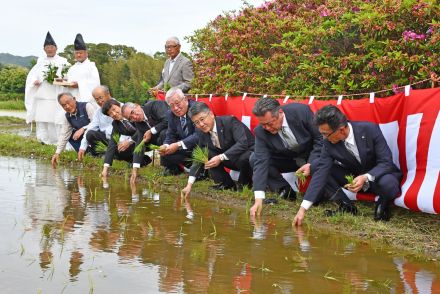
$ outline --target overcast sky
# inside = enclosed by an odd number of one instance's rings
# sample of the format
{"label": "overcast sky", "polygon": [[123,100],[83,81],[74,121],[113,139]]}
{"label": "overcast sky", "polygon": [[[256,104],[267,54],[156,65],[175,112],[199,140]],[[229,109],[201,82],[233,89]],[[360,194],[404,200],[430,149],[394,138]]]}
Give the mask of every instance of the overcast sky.
{"label": "overcast sky", "polygon": [[[242,0],[222,0],[218,1],[196,0],[173,1],[169,0],[88,0],[65,1],[47,0],[5,0],[0,5],[1,9],[0,26],[0,53],[9,53],[22,56],[33,55],[40,56],[44,53],[42,49],[46,32],[50,31],[58,46],[59,51],[63,50],[66,45],[73,44],[76,33],[81,33],[86,43],[108,43],[114,45],[120,44],[131,46],[138,50],[152,55],[157,51],[162,51],[166,39],[171,36],[176,36],[180,38],[182,45],[182,51],[189,52],[191,47],[182,39],[186,36],[191,35],[195,30],[203,27],[211,20],[225,11],[238,10],[243,6]],[[247,3],[259,7],[265,1],[259,0],[248,0]]]}

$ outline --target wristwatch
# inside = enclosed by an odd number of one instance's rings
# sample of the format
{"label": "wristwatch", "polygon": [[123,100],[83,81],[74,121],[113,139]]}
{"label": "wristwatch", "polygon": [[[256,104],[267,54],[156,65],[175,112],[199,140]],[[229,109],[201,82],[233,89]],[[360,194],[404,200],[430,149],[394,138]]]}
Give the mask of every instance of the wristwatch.
{"label": "wristwatch", "polygon": [[180,150],[182,147],[182,141],[178,141],[177,144],[179,147]]}

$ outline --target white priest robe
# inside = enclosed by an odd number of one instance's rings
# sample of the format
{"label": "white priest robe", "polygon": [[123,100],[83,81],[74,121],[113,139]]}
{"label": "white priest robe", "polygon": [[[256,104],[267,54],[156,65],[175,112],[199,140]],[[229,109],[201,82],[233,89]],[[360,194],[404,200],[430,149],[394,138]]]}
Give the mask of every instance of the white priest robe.
{"label": "white priest robe", "polygon": [[100,85],[100,79],[99,75],[98,70],[94,62],[91,62],[88,58],[82,62],[77,62],[72,66],[69,69],[67,76],[69,82],[78,82],[78,88],[68,88],[69,92],[71,92],[78,102],[91,102],[95,105],[95,101],[92,95],[92,92],[94,88]]}
{"label": "white priest robe", "polygon": [[[37,125],[36,131],[37,135],[37,140],[46,144],[55,144],[57,141],[59,126],[63,123],[64,111],[57,101],[58,94],[64,91],[63,87],[53,85],[44,80],[44,76],[48,68],[46,67],[50,64],[58,67],[57,74],[59,77],[63,68],[70,65],[65,58],[58,55],[53,56],[55,57],[40,57],[35,65],[29,72],[26,80],[25,95],[25,105],[27,113],[26,118],[26,122],[29,123],[35,121]],[[40,85],[34,85],[37,80]]]}

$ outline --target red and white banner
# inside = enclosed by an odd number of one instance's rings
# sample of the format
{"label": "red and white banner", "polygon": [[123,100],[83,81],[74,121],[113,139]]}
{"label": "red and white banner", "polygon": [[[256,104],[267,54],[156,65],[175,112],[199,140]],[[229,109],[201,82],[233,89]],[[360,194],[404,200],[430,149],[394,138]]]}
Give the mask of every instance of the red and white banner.
{"label": "red and white banner", "polygon": [[[278,99],[281,104],[290,103],[296,103],[309,104],[313,112],[328,104],[337,105],[347,116],[350,120],[369,121],[379,124],[393,154],[393,160],[401,169],[404,175],[402,182],[402,195],[395,200],[396,205],[412,210],[436,214],[440,213],[440,118],[439,114],[440,106],[440,88],[419,90],[412,90],[407,97],[403,92],[387,98],[367,98],[356,100],[342,100],[339,105],[337,100],[327,100],[323,101],[312,99],[298,101],[292,100]],[[252,114],[253,105],[259,98],[237,96],[213,96],[204,98],[197,97],[197,101],[206,102],[216,115],[233,115],[240,119],[253,130],[259,122]],[[357,195],[357,199],[371,199],[374,195]],[[163,95],[159,95],[158,99],[164,99]]]}

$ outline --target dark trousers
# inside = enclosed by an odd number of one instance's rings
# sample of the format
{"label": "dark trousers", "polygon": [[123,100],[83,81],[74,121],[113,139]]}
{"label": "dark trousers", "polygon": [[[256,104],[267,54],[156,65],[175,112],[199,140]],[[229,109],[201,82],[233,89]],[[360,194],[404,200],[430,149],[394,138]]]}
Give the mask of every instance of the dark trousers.
{"label": "dark trousers", "polygon": [[[281,173],[294,172],[299,168],[294,158],[276,156],[270,157],[270,162],[269,166],[267,183],[268,187],[271,191],[279,191],[280,189],[289,185],[286,180],[282,177]],[[253,169],[255,162],[255,152],[250,157],[250,164]]]}
{"label": "dark trousers", "polygon": [[88,142],[90,149],[90,153],[94,156],[99,155],[99,152],[95,152],[97,151],[95,149],[99,141],[100,142],[101,142],[107,146],[108,144],[108,140],[105,133],[97,130],[89,130],[86,135],[86,138]]}
{"label": "dark trousers", "polygon": [[[400,183],[401,178],[400,174],[389,173],[375,179],[375,181],[369,182],[369,189],[364,192],[369,192],[379,196],[379,201],[383,202],[387,202],[392,200],[398,196],[401,192]],[[356,177],[352,172],[345,169],[338,165],[333,165],[328,180],[327,184],[326,189],[330,194],[334,194],[339,188],[344,186],[347,182],[344,176],[352,174]]]}
{"label": "dark trousers", "polygon": [[77,153],[78,152],[81,144],[81,141],[83,137],[82,135],[79,139],[75,140],[73,138],[73,133],[74,135],[73,131],[72,134],[68,141],[74,149]]}
{"label": "dark trousers", "polygon": [[188,167],[192,164],[191,163],[192,150],[185,149],[181,149],[170,155],[161,156],[161,165],[168,169],[173,170],[181,170],[181,165]]}
{"label": "dark trousers", "polygon": [[[224,161],[218,166],[214,168],[209,169],[210,175],[214,182],[219,184],[220,183],[226,186],[232,186],[234,183],[229,173],[224,169],[225,167],[230,169],[239,171],[240,175],[238,181],[242,185],[251,185],[252,181],[252,171],[249,160],[252,151],[246,151],[237,158],[229,158],[229,160]],[[210,150],[209,154],[209,158],[213,157],[220,154],[220,152],[215,152]]]}

